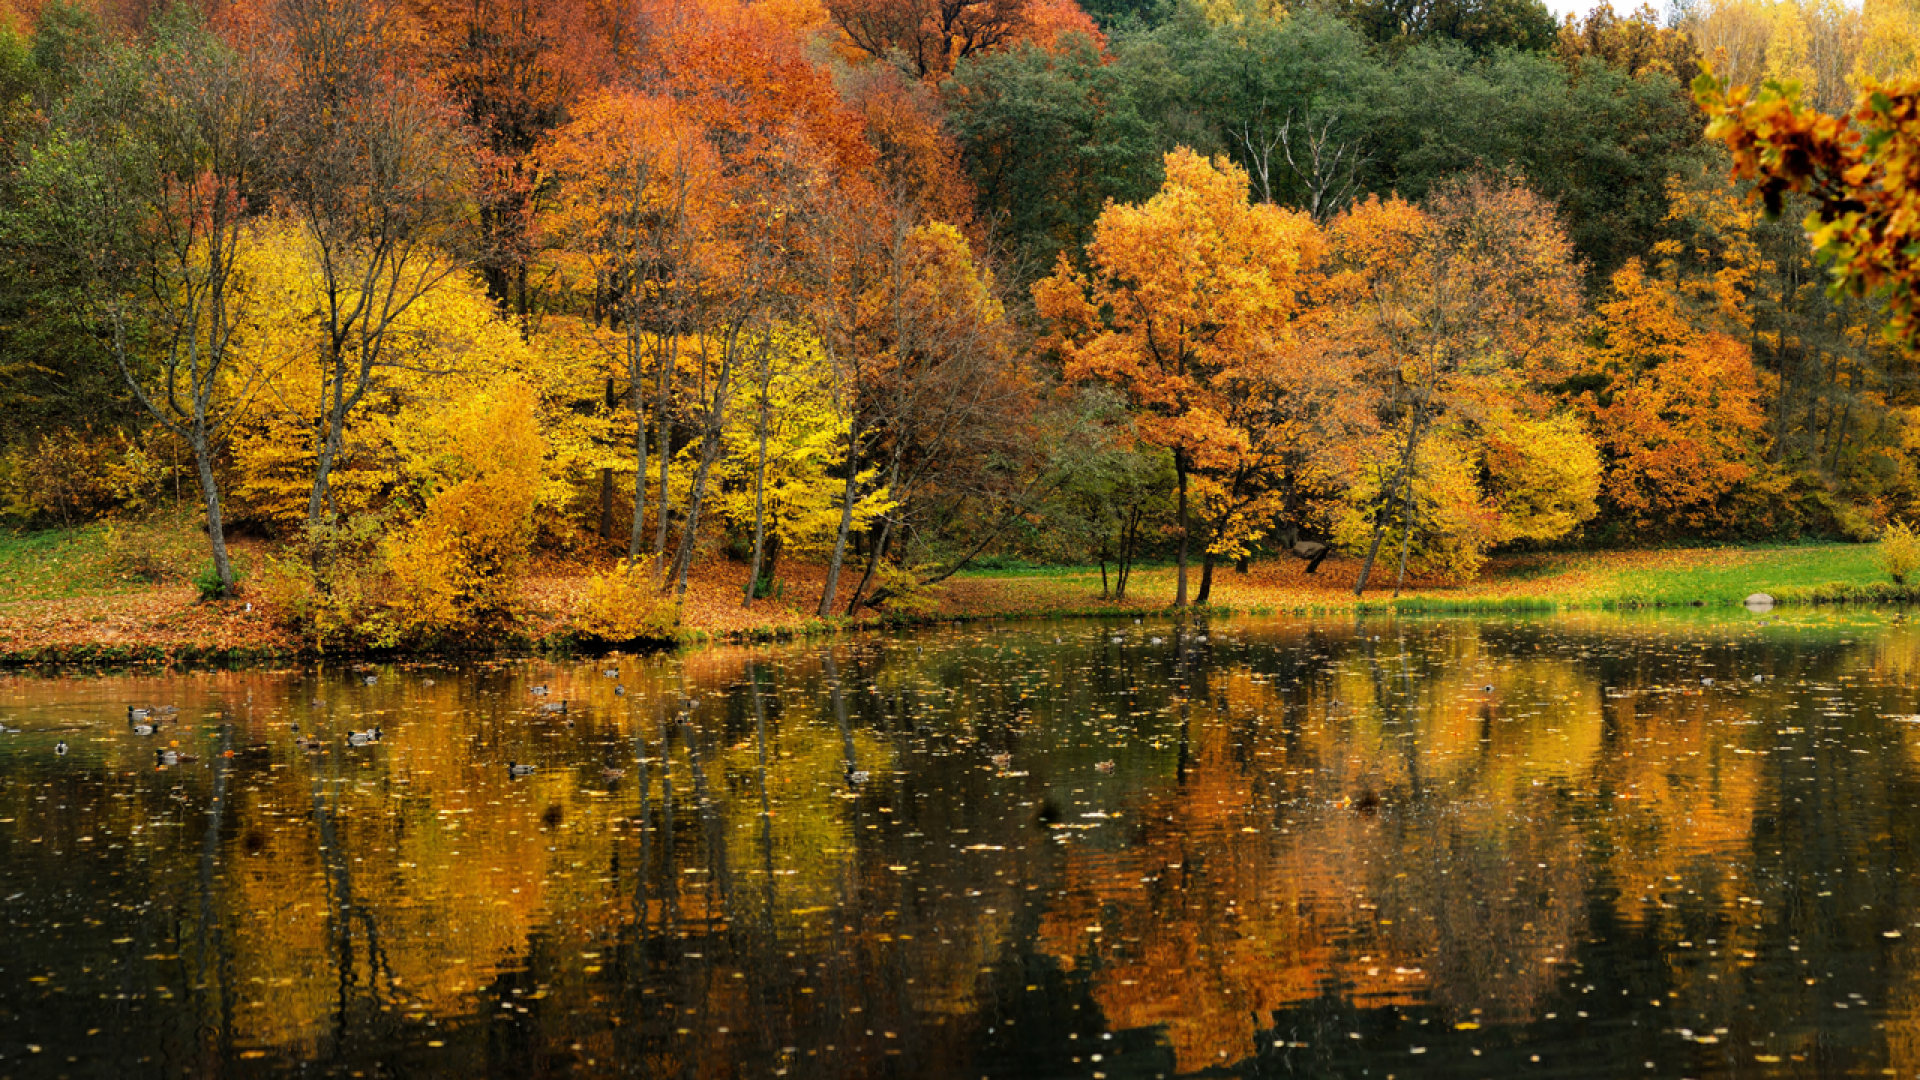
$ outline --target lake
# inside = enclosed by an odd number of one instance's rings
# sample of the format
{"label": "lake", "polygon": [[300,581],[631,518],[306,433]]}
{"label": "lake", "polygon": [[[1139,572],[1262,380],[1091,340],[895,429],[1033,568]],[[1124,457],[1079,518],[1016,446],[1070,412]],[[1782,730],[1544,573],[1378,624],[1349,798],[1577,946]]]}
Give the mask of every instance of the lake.
{"label": "lake", "polygon": [[1261,618],[997,624],[662,656],[176,673],[0,674],[0,788],[0,1076],[357,1075],[1024,1078],[1914,1075],[1920,1064],[1920,721],[1920,636],[1890,610],[1521,618]]}

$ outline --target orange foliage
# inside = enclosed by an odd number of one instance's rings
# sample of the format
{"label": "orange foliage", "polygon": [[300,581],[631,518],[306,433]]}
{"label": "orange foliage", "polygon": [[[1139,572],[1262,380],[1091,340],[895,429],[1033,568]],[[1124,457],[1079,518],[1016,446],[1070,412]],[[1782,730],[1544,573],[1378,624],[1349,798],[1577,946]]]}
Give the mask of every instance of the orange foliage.
{"label": "orange foliage", "polygon": [[836,176],[851,176],[864,170],[875,156],[863,136],[861,117],[842,102],[829,74],[808,61],[796,43],[762,20],[739,17],[689,19],[668,33],[668,51],[674,60],[663,81],[690,119],[699,124],[733,173],[774,174],[793,161],[818,163]]}
{"label": "orange foliage", "polygon": [[[1068,380],[1100,380],[1120,388],[1136,410],[1139,437],[1174,451],[1182,531],[1180,603],[1184,603],[1188,536],[1187,477],[1194,472],[1221,476],[1239,471],[1256,448],[1255,420],[1264,428],[1272,416],[1255,417],[1243,408],[1253,396],[1279,385],[1295,326],[1324,244],[1310,216],[1267,204],[1249,205],[1247,173],[1223,159],[1213,164],[1184,148],[1165,156],[1166,181],[1159,193],[1141,205],[1110,205],[1100,218],[1086,253],[1091,267],[1083,274],[1062,257],[1053,275],[1033,286],[1037,308],[1055,329],[1046,342],[1061,353]],[[1214,500],[1216,513],[1227,518],[1246,508],[1244,501]]]}
{"label": "orange foliage", "polygon": [[1288,342],[1321,241],[1310,217],[1266,204],[1247,204],[1248,175],[1230,162],[1210,163],[1184,147],[1165,156],[1167,179],[1160,192],[1144,204],[1111,206],[1100,218],[1087,252],[1091,268],[1084,275],[1062,259],[1054,275],[1033,286],[1037,306],[1056,328],[1048,343],[1062,352],[1068,379],[1098,379],[1119,386],[1141,413],[1140,432],[1150,443],[1175,449],[1188,465],[1223,464],[1246,445],[1245,436],[1228,430],[1222,420],[1231,405],[1220,396],[1219,376]]}
{"label": "orange foliage", "polygon": [[1755,474],[1765,441],[1761,378],[1746,344],[1727,334],[1697,329],[1682,311],[1679,298],[1665,280],[1648,276],[1635,259],[1613,276],[1611,299],[1599,306],[1604,343],[1596,358],[1611,380],[1607,392],[1587,406],[1598,439],[1612,461],[1605,483],[1606,497],[1634,516],[1643,529],[1666,521],[1695,528],[1725,522],[1728,495]]}
{"label": "orange foliage", "polygon": [[1057,50],[1065,46],[1065,38],[1071,35],[1083,36],[1093,41],[1096,46],[1104,50],[1105,38],[1092,18],[1073,0],[1030,0],[1027,14],[1028,24],[1027,38],[1050,50]]}
{"label": "orange foliage", "polygon": [[848,103],[862,115],[868,140],[878,152],[876,171],[887,189],[905,196],[927,217],[966,229],[973,218],[975,193],[964,173],[959,148],[944,127],[942,108],[927,87],[911,82],[895,69],[877,66],[849,77],[847,89]]}
{"label": "orange foliage", "polygon": [[1798,82],[1767,82],[1756,94],[1743,85],[1729,89],[1707,73],[1694,81],[1694,95],[1711,119],[1706,135],[1724,142],[1732,152],[1736,177],[1755,179],[1769,209],[1777,213],[1783,191],[1803,192],[1818,204],[1804,222],[1814,247],[1833,263],[1837,287],[1856,294],[1885,295],[1891,312],[1887,334],[1910,350],[1920,347],[1920,262],[1912,254],[1920,244],[1920,79],[1865,83],[1851,114],[1832,116],[1798,105]]}
{"label": "orange foliage", "polygon": [[955,64],[969,56],[1001,50],[1025,40],[1050,48],[1057,47],[1065,35],[1079,34],[1105,45],[1096,25],[1073,0],[827,0],[827,8],[846,51],[882,61],[899,55],[919,78],[937,82],[951,73]]}

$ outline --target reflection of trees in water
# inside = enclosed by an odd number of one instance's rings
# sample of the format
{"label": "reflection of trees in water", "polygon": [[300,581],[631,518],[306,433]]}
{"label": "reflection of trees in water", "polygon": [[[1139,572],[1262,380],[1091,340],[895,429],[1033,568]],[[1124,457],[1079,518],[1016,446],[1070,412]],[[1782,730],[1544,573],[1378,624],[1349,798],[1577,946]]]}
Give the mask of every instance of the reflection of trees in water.
{"label": "reflection of trees in water", "polygon": [[[131,1016],[175,1060],[213,1062],[254,1047],[322,1062],[368,1061],[396,1044],[449,1043],[434,1060],[480,1071],[596,1070],[609,1059],[665,1075],[746,1072],[765,1066],[844,1076],[943,1074],[965,1063],[1065,1073],[1104,1031],[1161,1070],[1256,1060],[1301,1025],[1374,1031],[1396,1016],[1530,1026],[1555,1010],[1662,997],[1731,1033],[1842,1067],[1911,1064],[1920,1042],[1913,937],[1880,936],[1916,909],[1905,862],[1915,845],[1914,728],[1876,717],[1914,713],[1911,638],[1812,632],[1605,629],[1405,621],[1199,632],[1148,648],[1144,628],[1074,633],[1070,643],[988,627],[939,638],[734,650],[624,665],[624,698],[591,665],[480,667],[471,679],[384,670],[372,688],[346,677],[210,676],[181,701],[196,717],[251,688],[257,708],[192,728],[198,765],[154,772],[151,744],[82,744],[57,775],[0,790],[4,813],[44,844],[10,848],[15,875],[99,902],[100,929],[63,930],[60,950],[130,935],[143,962],[116,970],[112,987],[177,994]],[[1617,947],[1667,958],[1640,982],[1568,997],[1607,975]],[[572,727],[534,713],[525,686],[544,680],[573,700]],[[1792,697],[1843,701],[1845,718],[1776,711]],[[1890,1003],[1891,1014],[1833,1011],[1850,990]],[[378,721],[388,742],[349,752],[339,738]],[[293,720],[333,744],[316,756],[291,746]],[[76,860],[85,834],[128,844]],[[542,766],[518,781],[503,774],[509,756]],[[1830,957],[1809,986],[1798,959]],[[845,762],[873,775],[850,791]]]}

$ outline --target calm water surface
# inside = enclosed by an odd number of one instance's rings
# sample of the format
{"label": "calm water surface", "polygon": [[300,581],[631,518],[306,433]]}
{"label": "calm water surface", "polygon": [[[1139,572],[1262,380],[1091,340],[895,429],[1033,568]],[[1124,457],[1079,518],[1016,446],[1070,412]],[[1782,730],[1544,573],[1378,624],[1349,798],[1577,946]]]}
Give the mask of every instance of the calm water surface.
{"label": "calm water surface", "polygon": [[[1023,624],[664,657],[144,676],[1,677],[0,782],[0,1076],[368,1075],[1000,1078],[1914,1075],[1920,1067],[1919,636],[1887,612],[1701,617]],[[128,705],[177,707],[151,735],[128,725]]]}

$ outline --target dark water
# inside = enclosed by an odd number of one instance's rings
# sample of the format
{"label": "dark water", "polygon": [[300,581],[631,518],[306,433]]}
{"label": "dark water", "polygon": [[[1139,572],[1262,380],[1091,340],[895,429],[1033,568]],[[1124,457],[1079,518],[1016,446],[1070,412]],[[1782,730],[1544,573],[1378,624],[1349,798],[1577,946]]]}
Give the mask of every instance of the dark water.
{"label": "dark water", "polygon": [[[659,658],[119,677],[0,676],[0,764],[0,1076],[467,1075],[934,1077],[1912,1076],[1920,1065],[1919,636],[1883,612],[1692,619],[1364,620],[1029,624]],[[178,706],[151,736],[128,727],[127,705]],[[350,746],[347,734],[378,726],[380,741]]]}

